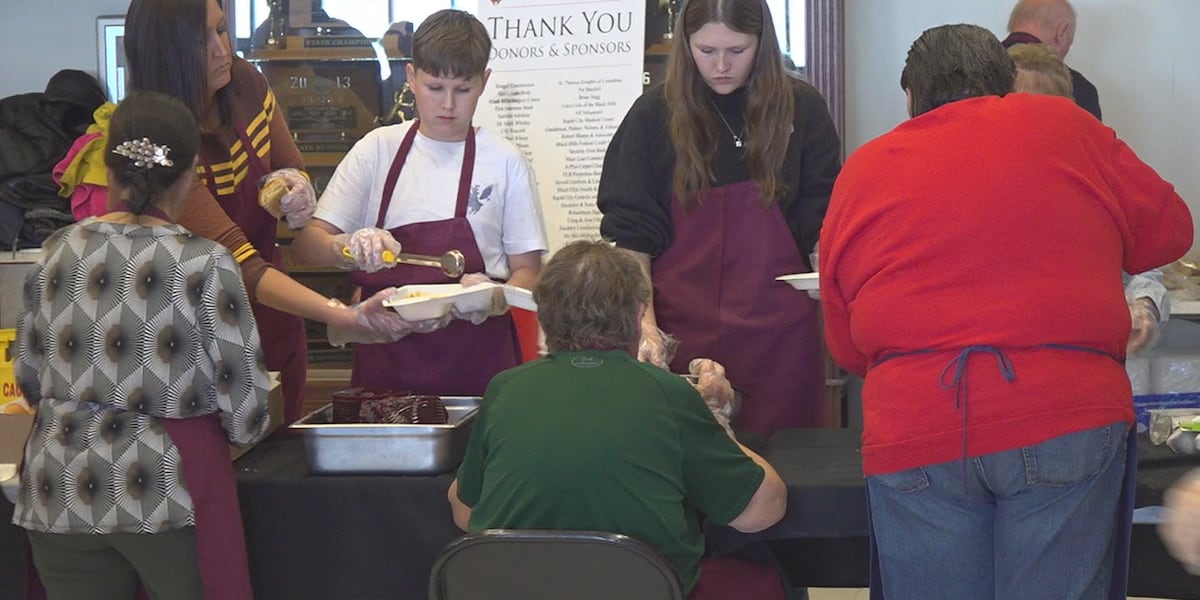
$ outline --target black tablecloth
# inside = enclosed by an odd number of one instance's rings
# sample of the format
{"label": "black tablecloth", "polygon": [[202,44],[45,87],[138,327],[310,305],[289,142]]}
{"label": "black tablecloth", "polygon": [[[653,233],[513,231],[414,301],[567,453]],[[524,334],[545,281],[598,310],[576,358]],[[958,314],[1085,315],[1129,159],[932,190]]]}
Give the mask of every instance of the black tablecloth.
{"label": "black tablecloth", "polygon": [[453,475],[430,477],[388,476],[311,476],[307,472],[301,439],[284,431],[258,445],[235,463],[256,600],[360,600],[425,598],[429,573],[442,548],[462,533],[454,524],[445,494]]}
{"label": "black tablecloth", "polygon": [[[428,574],[440,550],[460,533],[453,524],[445,493],[453,475],[430,477],[344,476],[314,476],[307,474],[301,438],[282,432],[261,443],[235,463],[256,598],[260,600],[358,600],[424,598]],[[715,527],[710,533],[710,544],[719,549],[766,539],[796,586],[863,587],[867,585],[866,513],[857,430],[809,429],[778,432],[760,449],[789,486],[789,512],[781,523],[753,537]],[[1129,595],[1200,600],[1200,578],[1189,576],[1166,554],[1152,525],[1137,525],[1133,533]],[[1200,466],[1200,456],[1183,457],[1140,439],[1137,505],[1158,505],[1166,487],[1193,466]],[[19,598],[25,568],[20,531],[10,524],[13,505],[0,496],[0,598]]]}
{"label": "black tablecloth", "polygon": [[706,527],[710,550],[719,553],[733,552],[742,544],[765,540],[780,567],[793,585],[800,587],[867,587],[869,546],[867,535],[867,510],[859,449],[861,433],[855,429],[789,429],[777,432],[758,450],[778,472],[788,488],[788,511],[781,522],[759,534],[745,535],[726,527]]}

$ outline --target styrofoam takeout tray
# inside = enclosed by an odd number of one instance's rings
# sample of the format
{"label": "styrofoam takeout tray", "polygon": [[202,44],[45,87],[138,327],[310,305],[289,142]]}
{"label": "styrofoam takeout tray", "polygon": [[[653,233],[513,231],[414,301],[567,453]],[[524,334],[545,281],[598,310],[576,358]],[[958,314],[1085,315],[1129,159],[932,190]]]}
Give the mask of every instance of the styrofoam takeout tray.
{"label": "styrofoam takeout tray", "polygon": [[512,307],[520,308],[531,311],[537,311],[537,305],[533,298],[532,291],[519,287],[505,284],[503,285],[504,293],[507,303]]}
{"label": "styrofoam takeout tray", "polygon": [[406,320],[417,321],[441,318],[455,306],[462,313],[483,311],[491,306],[498,285],[485,283],[466,287],[455,283],[446,284],[409,285],[398,288],[392,296],[384,301],[384,305],[390,307]]}
{"label": "styrofoam takeout tray", "polygon": [[520,287],[486,282],[465,287],[458,283],[444,284],[409,285],[398,288],[391,298],[384,300],[383,304],[393,309],[403,318],[410,321],[417,321],[441,318],[454,307],[461,313],[472,313],[486,310],[491,307],[497,293],[502,293],[508,305],[534,311],[538,310],[530,292]]}

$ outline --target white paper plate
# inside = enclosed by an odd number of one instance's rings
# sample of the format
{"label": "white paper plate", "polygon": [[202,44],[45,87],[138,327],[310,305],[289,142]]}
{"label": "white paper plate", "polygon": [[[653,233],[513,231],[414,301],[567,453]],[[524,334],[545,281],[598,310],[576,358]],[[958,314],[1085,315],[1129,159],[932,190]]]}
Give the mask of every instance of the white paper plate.
{"label": "white paper plate", "polygon": [[800,274],[792,274],[779,276],[775,279],[787,283],[797,290],[815,290],[819,289],[819,273],[802,273]]}
{"label": "white paper plate", "polygon": [[460,312],[478,312],[488,309],[499,285],[492,283],[483,283],[466,287],[455,283],[449,284],[409,285],[398,288],[391,298],[384,300],[383,304],[393,309],[404,319],[410,321],[419,321],[439,318],[448,313],[453,306]]}

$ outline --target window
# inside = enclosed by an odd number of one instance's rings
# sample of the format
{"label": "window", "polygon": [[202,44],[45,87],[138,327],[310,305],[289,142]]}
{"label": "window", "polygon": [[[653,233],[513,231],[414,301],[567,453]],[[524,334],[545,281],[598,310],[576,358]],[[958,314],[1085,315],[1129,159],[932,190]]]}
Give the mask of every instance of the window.
{"label": "window", "polygon": [[776,31],[781,43],[783,53],[791,58],[796,67],[803,68],[807,65],[806,56],[806,0],[767,0],[773,18]]}
{"label": "window", "polygon": [[[473,11],[476,0],[291,0],[296,3],[312,1],[312,12],[321,16],[345,22],[368,38],[380,38],[391,24],[400,21],[407,21],[417,25],[433,12],[445,8],[460,8]],[[243,51],[247,50],[255,28],[271,15],[272,3],[280,7],[276,10],[284,10],[285,2],[278,0],[225,0],[226,7],[233,5],[234,30],[239,42],[238,48]]]}

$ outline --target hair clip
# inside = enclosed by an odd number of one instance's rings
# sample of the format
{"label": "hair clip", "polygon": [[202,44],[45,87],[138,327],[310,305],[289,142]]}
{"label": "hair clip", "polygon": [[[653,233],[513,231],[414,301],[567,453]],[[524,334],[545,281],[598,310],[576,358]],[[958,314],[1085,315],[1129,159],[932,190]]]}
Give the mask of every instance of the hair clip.
{"label": "hair clip", "polygon": [[134,165],[139,168],[149,168],[156,164],[161,166],[168,167],[174,166],[174,162],[166,157],[171,150],[168,146],[154,144],[144,137],[139,140],[128,140],[121,143],[114,148],[112,152],[130,159],[134,161]]}

